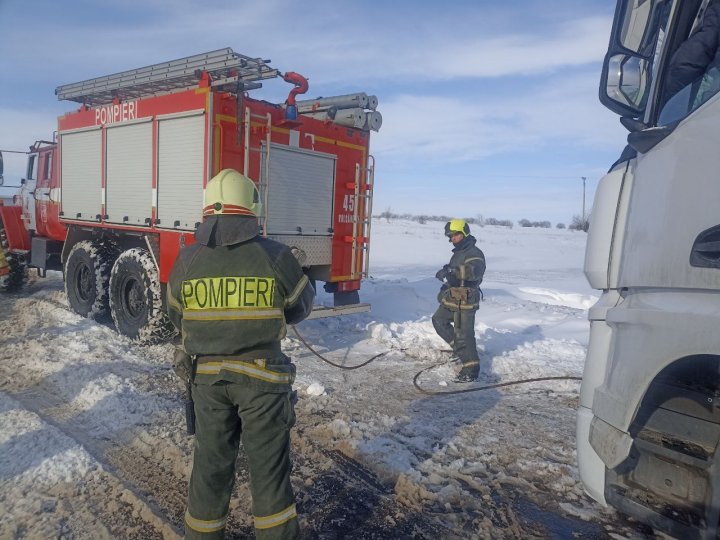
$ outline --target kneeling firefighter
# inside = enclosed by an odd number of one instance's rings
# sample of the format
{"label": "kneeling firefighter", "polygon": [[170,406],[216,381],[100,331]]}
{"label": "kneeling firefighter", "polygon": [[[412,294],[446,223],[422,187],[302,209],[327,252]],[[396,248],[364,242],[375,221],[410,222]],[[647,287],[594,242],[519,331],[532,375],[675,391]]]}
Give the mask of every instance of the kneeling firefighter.
{"label": "kneeling firefighter", "polygon": [[174,265],[169,279],[168,312],[173,323],[181,333],[183,349],[189,359],[190,385],[194,402],[196,440],[185,521],[187,538],[223,538],[234,479],[235,466],[240,440],[247,455],[256,538],[264,539],[287,539],[299,537],[298,521],[290,479],[290,430],[295,421],[292,386],[296,368],[281,350],[280,341],[286,334],[286,324],[295,324],[306,318],[311,311],[315,294],[313,287],[287,246],[258,235],[259,196],[255,183],[236,171],[226,168],[208,182],[205,193],[204,218],[195,235],[196,243],[182,249]]}
{"label": "kneeling firefighter", "polygon": [[449,263],[436,273],[436,278],[444,282],[438,295],[440,305],[432,318],[434,327],[439,336],[452,346],[454,355],[463,364],[457,378],[457,382],[468,382],[476,379],[479,374],[479,357],[476,345],[474,329],[475,323],[475,313],[478,309],[481,293],[479,289],[486,267],[484,254],[476,245],[476,239],[471,235],[469,225],[463,219],[454,219],[445,224],[445,234],[453,245],[453,254]]}

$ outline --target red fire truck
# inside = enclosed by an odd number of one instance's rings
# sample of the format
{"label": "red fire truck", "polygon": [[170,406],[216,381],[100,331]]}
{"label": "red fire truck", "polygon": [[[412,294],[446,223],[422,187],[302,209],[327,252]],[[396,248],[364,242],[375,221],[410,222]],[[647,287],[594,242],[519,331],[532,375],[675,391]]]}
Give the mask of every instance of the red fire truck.
{"label": "red fire truck", "polygon": [[[26,176],[14,205],[0,205],[0,249],[8,267],[0,279],[0,291],[21,289],[31,267],[43,278],[47,270],[63,270],[68,303],[80,315],[97,318],[110,314],[120,333],[147,342],[168,336],[169,328],[163,309],[165,288],[172,265],[181,247],[192,243],[202,214],[204,187],[211,177],[224,168],[234,168],[257,182],[264,208],[259,220],[262,234],[289,245],[311,280],[325,281],[325,290],[334,293],[334,307],[316,307],[313,317],[367,311],[370,305],[360,304],[358,291],[368,269],[374,162],[369,152],[370,129],[378,130],[381,122],[375,97],[363,93],[296,102],[295,96],[307,90],[307,80],[295,73],[281,73],[264,60],[241,55],[229,48],[58,87],[57,98],[81,103],[79,109],[59,117],[57,134],[52,141],[37,141],[30,149]],[[248,92],[277,76],[294,85],[284,105],[250,98]]]}

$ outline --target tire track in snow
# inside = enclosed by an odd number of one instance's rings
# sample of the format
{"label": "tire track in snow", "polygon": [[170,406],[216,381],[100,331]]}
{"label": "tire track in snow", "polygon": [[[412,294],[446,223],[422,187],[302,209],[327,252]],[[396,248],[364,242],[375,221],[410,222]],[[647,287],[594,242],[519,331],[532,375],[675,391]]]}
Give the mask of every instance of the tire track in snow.
{"label": "tire track in snow", "polygon": [[[105,458],[105,452],[115,445],[111,443],[97,441],[83,431],[83,427],[72,421],[64,422],[57,420],[45,411],[62,405],[58,401],[50,399],[47,394],[34,389],[15,393],[7,392],[11,397],[22,405],[24,409],[36,415],[45,423],[61,433],[79,446],[98,463],[101,471],[121,487],[121,498],[132,506],[142,520],[150,526],[164,538],[181,538],[182,532],[179,527],[164,516],[161,508],[147,497],[136,485],[130,482],[124,477],[123,472]],[[112,522],[121,521],[131,522],[135,519],[131,515],[120,521],[114,516],[105,516]],[[104,512],[101,506],[98,511]],[[118,508],[115,512],[122,509]]]}

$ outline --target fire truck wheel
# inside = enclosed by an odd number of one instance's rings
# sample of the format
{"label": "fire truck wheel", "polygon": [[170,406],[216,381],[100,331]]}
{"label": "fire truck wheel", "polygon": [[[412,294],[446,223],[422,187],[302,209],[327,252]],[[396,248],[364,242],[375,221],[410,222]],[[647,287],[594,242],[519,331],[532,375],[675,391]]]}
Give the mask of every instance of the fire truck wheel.
{"label": "fire truck wheel", "polygon": [[90,318],[99,319],[107,315],[109,311],[108,292],[108,284],[110,273],[117,251],[113,244],[104,242],[84,240],[75,244],[70,251],[64,268],[65,280],[65,289],[70,307],[79,315]]}
{"label": "fire truck wheel", "polygon": [[9,273],[0,277],[0,292],[13,292],[21,289],[27,280],[27,266],[24,260],[21,256],[13,254],[6,255],[6,260],[9,267]]}
{"label": "fire truck wheel", "polygon": [[151,255],[146,249],[134,248],[121,253],[113,267],[110,279],[110,308],[112,317],[119,333],[145,344],[155,343],[167,340],[174,334],[174,330],[162,306],[161,288],[157,268]]}
{"label": "fire truck wheel", "polygon": [[7,264],[9,272],[0,277],[0,292],[13,292],[21,289],[27,279],[27,265],[24,256],[14,253],[7,252],[7,240],[4,228],[0,222],[0,250],[3,250],[4,259]]}

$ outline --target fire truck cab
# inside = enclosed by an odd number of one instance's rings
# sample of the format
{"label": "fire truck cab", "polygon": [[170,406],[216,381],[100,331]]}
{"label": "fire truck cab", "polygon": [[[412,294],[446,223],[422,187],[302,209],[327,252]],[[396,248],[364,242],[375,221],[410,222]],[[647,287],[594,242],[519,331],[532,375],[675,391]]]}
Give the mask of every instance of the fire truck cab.
{"label": "fire truck cab", "polygon": [[[12,272],[0,278],[0,291],[20,289],[28,268],[63,271],[69,304],[78,314],[95,318],[110,314],[121,333],[147,342],[166,337],[171,330],[163,310],[165,284],[180,248],[194,241],[194,232],[201,219],[205,184],[220,170],[232,167],[257,182],[264,208],[259,220],[261,234],[289,245],[311,280],[325,281],[325,289],[334,295],[334,306],[316,306],[312,318],[369,310],[369,305],[359,303],[358,289],[368,270],[374,163],[369,151],[370,130],[381,126],[376,97],[362,93],[298,102],[294,96],[307,90],[307,80],[295,73],[280,74],[267,60],[240,55],[229,48],[57,87],[58,99],[79,102],[79,108],[58,118],[57,137],[32,145],[17,205],[0,205],[0,245]],[[277,76],[294,85],[284,105],[250,98],[249,92]]]}

